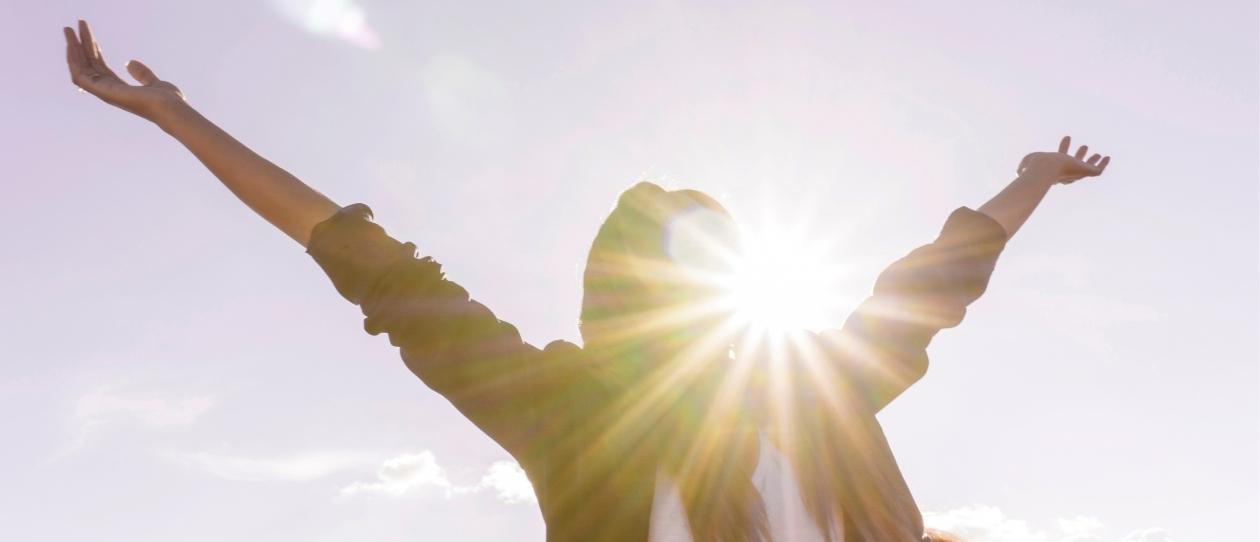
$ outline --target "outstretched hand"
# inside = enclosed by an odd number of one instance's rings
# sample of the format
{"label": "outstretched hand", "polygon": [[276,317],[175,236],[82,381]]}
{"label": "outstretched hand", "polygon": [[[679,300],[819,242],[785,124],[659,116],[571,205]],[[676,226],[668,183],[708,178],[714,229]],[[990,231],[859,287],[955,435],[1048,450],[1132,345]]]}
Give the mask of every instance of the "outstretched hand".
{"label": "outstretched hand", "polygon": [[1073,156],[1068,154],[1071,144],[1071,136],[1063,136],[1057,152],[1033,152],[1024,157],[1016,172],[1021,175],[1033,175],[1045,178],[1057,184],[1069,184],[1082,178],[1101,175],[1110,162],[1110,156],[1102,156],[1096,153],[1085,160],[1089,146],[1082,145]]}
{"label": "outstretched hand", "polygon": [[71,27],[63,27],[67,46],[67,62],[72,82],[82,90],[91,94],[110,104],[150,120],[156,115],[170,106],[183,103],[184,97],[181,91],[173,84],[160,79],[146,66],[138,61],[132,60],[126,64],[127,71],[140,85],[132,85],[123,80],[108,67],[86,21],[80,20],[78,24],[78,36]]}

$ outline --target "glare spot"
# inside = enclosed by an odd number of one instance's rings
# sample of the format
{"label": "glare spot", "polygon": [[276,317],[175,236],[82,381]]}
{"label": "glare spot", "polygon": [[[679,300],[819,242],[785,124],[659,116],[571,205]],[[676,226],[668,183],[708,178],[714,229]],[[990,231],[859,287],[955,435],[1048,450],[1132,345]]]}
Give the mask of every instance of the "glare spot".
{"label": "glare spot", "polygon": [[731,302],[735,309],[735,317],[756,333],[780,334],[805,329],[816,329],[826,325],[825,300],[833,296],[835,279],[824,261],[821,248],[809,246],[801,237],[784,232],[765,232],[758,235],[746,235],[742,255],[737,263],[730,288]]}
{"label": "glare spot", "polygon": [[367,24],[365,12],[362,7],[352,0],[271,0],[270,4],[287,19],[314,35],[335,37],[365,49],[375,50],[381,48],[381,42],[377,33]]}
{"label": "glare spot", "polygon": [[505,136],[512,115],[508,83],[493,71],[465,56],[451,53],[437,53],[428,59],[421,69],[422,97],[431,116],[432,124],[449,139],[468,144],[481,144],[495,141]]}
{"label": "glare spot", "polygon": [[666,242],[667,252],[688,276],[689,281],[706,283],[724,294],[717,305],[732,316],[738,328],[745,328],[756,336],[783,335],[802,330],[824,328],[828,323],[828,301],[836,298],[838,268],[826,260],[827,251],[825,245],[808,242],[803,232],[775,229],[743,232],[738,240],[731,238],[729,219],[701,209],[683,214],[671,221]]}

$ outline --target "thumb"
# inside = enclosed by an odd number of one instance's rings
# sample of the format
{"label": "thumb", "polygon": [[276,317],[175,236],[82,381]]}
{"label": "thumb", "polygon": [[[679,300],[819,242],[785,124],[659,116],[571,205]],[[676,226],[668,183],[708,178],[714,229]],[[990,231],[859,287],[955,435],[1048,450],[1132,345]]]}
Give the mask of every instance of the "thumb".
{"label": "thumb", "polygon": [[137,81],[143,85],[150,85],[161,81],[147,66],[136,60],[130,60],[126,65],[127,72]]}

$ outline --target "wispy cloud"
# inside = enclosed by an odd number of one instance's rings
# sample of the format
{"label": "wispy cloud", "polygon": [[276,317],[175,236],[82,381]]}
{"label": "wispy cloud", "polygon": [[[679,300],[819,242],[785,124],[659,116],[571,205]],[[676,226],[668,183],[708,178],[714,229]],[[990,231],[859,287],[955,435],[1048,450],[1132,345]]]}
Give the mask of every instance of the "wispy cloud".
{"label": "wispy cloud", "polygon": [[107,388],[99,388],[82,395],[75,404],[72,414],[74,437],[64,449],[52,455],[50,460],[57,460],[80,450],[101,427],[113,422],[131,420],[152,428],[166,428],[190,424],[211,408],[215,401],[210,397],[163,398],[127,396],[111,391]]}
{"label": "wispy cloud", "polygon": [[490,490],[504,503],[537,502],[531,483],[519,465],[511,461],[498,461],[490,466],[477,484],[469,485],[460,485],[452,483],[432,452],[425,450],[418,453],[401,455],[385,460],[378,469],[375,481],[354,483],[342,489],[342,495],[373,494],[399,496],[429,488],[440,489],[447,498]]}
{"label": "wispy cloud", "polygon": [[1006,516],[998,506],[974,505],[955,508],[940,512],[924,512],[925,524],[929,527],[955,534],[970,542],[1174,542],[1165,530],[1158,528],[1139,529],[1117,539],[1108,536],[1105,524],[1097,518],[1089,516],[1064,517],[1057,520],[1058,530],[1033,528],[1028,522]]}
{"label": "wispy cloud", "polygon": [[214,451],[188,452],[160,452],[160,456],[177,464],[228,480],[258,482],[311,482],[341,473],[359,472],[376,466],[375,480],[350,483],[339,491],[342,496],[373,495],[396,497],[419,493],[427,489],[437,490],[446,498],[491,491],[500,501],[509,504],[537,501],[532,486],[524,472],[515,461],[503,460],[490,464],[476,484],[458,484],[453,482],[432,451],[422,450],[416,453],[402,454],[380,461],[382,454],[350,451],[323,451],[268,457],[251,457]]}
{"label": "wispy cloud", "polygon": [[126,397],[101,389],[87,393],[81,397],[75,406],[75,418],[84,423],[92,423],[115,417],[131,417],[151,427],[163,427],[189,424],[210,408],[214,402],[208,397],[197,397],[174,399],[140,398]]}

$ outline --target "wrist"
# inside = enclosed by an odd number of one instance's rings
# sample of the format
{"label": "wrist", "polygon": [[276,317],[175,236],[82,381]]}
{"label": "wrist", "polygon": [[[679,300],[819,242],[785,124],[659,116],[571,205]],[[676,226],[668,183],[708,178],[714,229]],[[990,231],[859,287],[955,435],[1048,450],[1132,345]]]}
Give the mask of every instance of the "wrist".
{"label": "wrist", "polygon": [[1029,168],[1019,174],[1015,181],[1022,184],[1026,184],[1039,187],[1047,190],[1058,183],[1056,176],[1046,171],[1033,168]]}
{"label": "wrist", "polygon": [[158,104],[143,116],[168,133],[172,133],[182,125],[195,118],[198,114],[186,101],[179,99]]}

